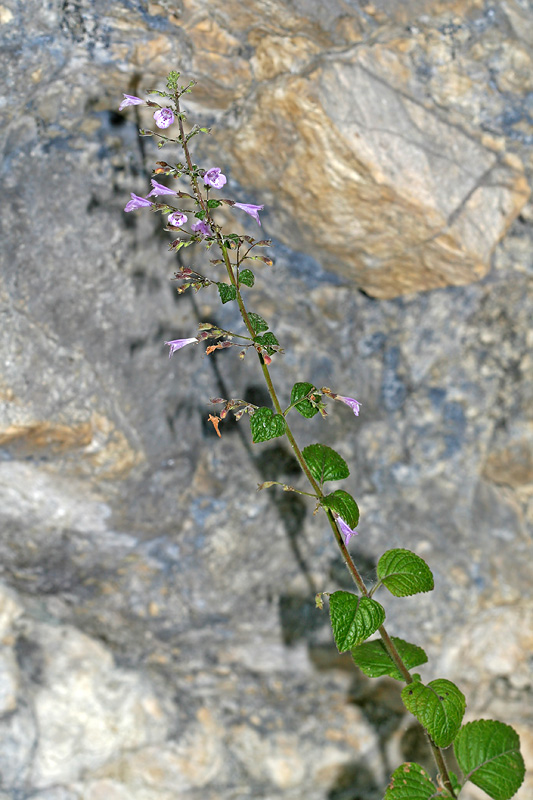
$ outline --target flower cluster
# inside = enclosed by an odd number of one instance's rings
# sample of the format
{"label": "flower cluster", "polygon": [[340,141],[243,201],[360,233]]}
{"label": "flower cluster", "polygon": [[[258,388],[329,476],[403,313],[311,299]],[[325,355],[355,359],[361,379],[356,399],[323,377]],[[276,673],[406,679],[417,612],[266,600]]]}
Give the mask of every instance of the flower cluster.
{"label": "flower cluster", "polygon": [[[152,179],[152,189],[145,198],[131,193],[131,199],[127,204],[124,210],[127,212],[153,206],[152,202],[147,198],[168,195],[178,196],[177,192]],[[203,172],[204,185],[209,188],[221,189],[227,184],[227,179],[219,167],[211,167]],[[159,107],[153,115],[156,126],[161,129],[165,129],[171,126],[175,121],[174,111],[168,107]],[[264,205],[257,205],[237,202],[229,200],[225,203],[236,207],[248,214],[261,226],[259,211],[264,210]],[[191,231],[202,236],[208,236],[212,234],[209,224],[201,219],[191,225]],[[168,218],[168,224],[173,227],[180,228],[187,222],[187,215],[180,212],[172,212]],[[119,107],[119,111],[131,106],[145,104],[144,100],[136,96],[124,94],[124,98]]]}

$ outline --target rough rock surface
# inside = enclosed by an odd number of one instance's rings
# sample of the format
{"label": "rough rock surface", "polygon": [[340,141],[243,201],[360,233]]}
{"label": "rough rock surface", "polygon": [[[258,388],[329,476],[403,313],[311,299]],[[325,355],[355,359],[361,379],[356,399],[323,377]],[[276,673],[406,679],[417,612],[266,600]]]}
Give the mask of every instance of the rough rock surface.
{"label": "rough rock surface", "polygon": [[[425,557],[435,573],[436,591],[421,598],[386,601],[391,632],[423,643],[431,657],[422,677],[448,676],[466,691],[470,717],[494,716],[518,727],[529,766],[533,762],[531,532],[533,525],[532,205],[527,201],[533,166],[533,7],[525,0],[482,2],[303,0],[141,2],[0,0],[5,95],[2,105],[3,268],[0,277],[0,565],[0,800],[172,800],[178,795],[205,800],[377,800],[398,758],[425,759],[423,743],[402,709],[396,683],[366,681],[335,653],[325,614],[313,609],[314,592],[349,586],[324,524],[298,497],[254,492],[256,482],[273,478],[295,481],[293,461],[282,445],[250,445],[246,421],[224,426],[222,442],[206,422],[209,396],[238,396],[265,403],[257,367],[226,352],[206,358],[194,347],[167,358],[164,340],[193,335],[199,318],[238,325],[233,303],[220,308],[210,294],[178,296],[170,282],[176,263],[154,216],[121,213],[130,191],[145,195],[156,152],[151,141],[137,137],[138,109],[116,114],[122,92],[140,93],[176,66],[199,82],[189,108],[214,131],[197,155],[228,173],[227,197],[266,204],[262,231],[274,240],[274,267],[258,276],[252,305],[270,321],[287,354],[274,360],[273,374],[284,398],[298,379],[356,396],[364,406],[358,420],[344,407],[332,409],[327,422],[294,420],[301,442],[324,441],[343,453],[353,470],[347,484],[362,508],[360,536],[350,544],[369,581],[378,556],[389,546],[409,547]],[[529,800],[531,781],[516,796]]]}

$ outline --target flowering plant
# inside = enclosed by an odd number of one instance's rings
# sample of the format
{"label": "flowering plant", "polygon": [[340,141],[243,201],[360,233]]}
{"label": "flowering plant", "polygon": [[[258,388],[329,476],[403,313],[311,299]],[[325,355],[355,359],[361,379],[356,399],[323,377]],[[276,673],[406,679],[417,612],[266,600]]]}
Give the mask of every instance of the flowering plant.
{"label": "flowering plant", "polygon": [[[284,409],[271,377],[270,366],[284,351],[266,319],[246,307],[245,293],[255,285],[256,276],[247,263],[271,265],[271,258],[256,251],[271,244],[269,240],[225,232],[217,220],[216,210],[224,206],[240,209],[261,225],[259,213],[265,207],[210,195],[211,190],[223,190],[228,180],[218,166],[200,167],[192,161],[190,142],[193,137],[209,130],[196,125],[189,127],[181,103],[183,96],[191,91],[195,82],[179,86],[179,72],[170,72],[165,91],[153,91],[163,104],[125,94],[119,109],[144,103],[152,109],[157,131],[141,130],[141,135],[157,137],[159,149],[172,142],[182,148],[183,160],[174,164],[158,160],[148,194],[143,198],[132,193],[125,212],[149,208],[166,216],[166,230],[181,234],[169,246],[174,253],[195,244],[218,249],[220,257],[210,261],[214,268],[221,267],[227,280],[217,280],[190,267],[181,267],[175,274],[179,293],[216,287],[221,303],[237,302],[244,328],[240,331],[225,330],[207,322],[200,323],[197,336],[167,341],[170,356],[190,344],[206,342],[206,353],[237,346],[240,358],[255,350],[273,407],[258,406],[246,400],[215,398],[210,401],[221,410],[208,416],[220,438],[220,425],[231,412],[237,421],[248,414],[253,444],[286,436],[311,491],[305,491],[270,479],[259,485],[260,491],[275,486],[313,498],[317,511],[322,511],[358,591],[320,592],[316,597],[317,608],[322,609],[327,596],[334,641],[340,653],[350,651],[356,666],[368,677],[389,676],[404,684],[401,694],[404,705],[423,726],[437,767],[434,777],[417,763],[404,763],[394,771],[383,800],[429,800],[433,798],[457,798],[469,780],[495,800],[510,800],[521,785],[525,772],[517,731],[500,721],[480,720],[462,724],[467,701],[461,691],[453,682],[439,677],[425,684],[413,669],[427,662],[426,652],[417,645],[389,635],[384,625],[386,611],[374,597],[381,587],[399,598],[433,590],[433,576],[429,565],[419,556],[404,547],[387,550],[378,561],[376,583],[368,589],[346,546],[358,532],[359,509],[355,498],[344,489],[326,490],[325,484],[348,478],[350,469],[340,454],[330,447],[316,442],[300,449],[287,418],[292,411],[307,419],[327,415],[327,403],[331,400],[347,405],[357,418],[361,412],[360,401],[306,381],[294,383],[288,404]],[[187,178],[191,191],[178,191],[158,181],[162,177]],[[463,777],[457,776],[449,769],[444,751],[451,746]],[[174,138],[160,132],[176,124],[178,128]],[[172,198],[167,202],[159,202],[161,196]]]}

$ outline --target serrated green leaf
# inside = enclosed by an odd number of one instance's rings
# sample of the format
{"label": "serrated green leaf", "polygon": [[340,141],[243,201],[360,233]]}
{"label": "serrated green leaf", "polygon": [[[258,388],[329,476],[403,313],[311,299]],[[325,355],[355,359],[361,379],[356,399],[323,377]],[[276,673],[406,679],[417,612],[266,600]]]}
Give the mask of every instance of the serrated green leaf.
{"label": "serrated green leaf", "polygon": [[414,682],[403,688],[401,695],[405,706],[418,720],[427,731],[437,746],[446,747],[452,743],[460,727],[466,705],[464,696],[455,684],[445,679],[437,679],[425,685],[420,682]]}
{"label": "serrated green leaf", "polygon": [[209,199],[207,203],[207,207],[211,209],[217,208],[218,207],[222,205],[223,204],[219,201],[215,199]]}
{"label": "serrated green leaf", "polygon": [[276,414],[270,409],[266,407],[261,407],[256,410],[250,418],[250,423],[252,435],[252,439],[254,443],[266,441],[284,435],[286,428],[285,420],[282,415]]}
{"label": "serrated green leaf", "polygon": [[[367,677],[379,677],[387,675],[395,679],[405,681],[405,679],[386,650],[382,640],[376,640],[358,645],[352,652],[353,661]],[[397,637],[391,637],[394,645],[408,670],[427,662],[428,658],[424,650]]]}
{"label": "serrated green leaf", "polygon": [[[359,510],[356,502],[350,494],[343,490],[338,490],[326,496],[322,500],[322,505],[337,513],[351,529],[355,529],[359,520]],[[305,449],[304,456],[305,458]]]}
{"label": "serrated green leaf", "polygon": [[413,595],[417,593],[431,591],[434,587],[433,575],[425,561],[417,555],[406,549],[391,549],[382,555],[378,563],[377,570],[378,577],[386,588],[394,595],[400,597]]}
{"label": "serrated green leaf", "polygon": [[320,393],[313,384],[306,382],[299,382],[294,385],[291,391],[290,402],[303,417],[308,418],[312,418],[318,413],[318,409],[313,405],[307,397],[311,392],[316,392],[317,400],[320,396]]}
{"label": "serrated green leaf", "polygon": [[[303,449],[303,455],[309,469],[314,478],[322,485],[325,481],[338,480],[343,479],[349,476],[349,470],[347,465],[343,458],[334,450],[328,446],[317,443],[309,445]],[[303,384],[310,386],[310,384]]]}
{"label": "serrated green leaf", "polygon": [[226,284],[219,281],[217,284],[220,297],[222,304],[235,300],[237,295],[235,286]]}
{"label": "serrated green leaf", "polygon": [[525,766],[520,750],[520,741],[517,732],[510,726],[500,722],[491,720],[477,720],[464,725],[456,736],[454,743],[454,750],[457,760],[466,780],[469,780],[488,794],[494,800],[510,800],[522,784],[525,774]]}
{"label": "serrated green leaf", "polygon": [[269,326],[268,324],[260,315],[253,312],[249,312],[248,315],[250,322],[255,334],[257,334],[268,330]]}
{"label": "serrated green leaf", "polygon": [[384,796],[384,800],[429,800],[437,795],[437,788],[430,779],[428,774],[419,764],[412,762],[406,762],[396,769],[392,775],[391,780]]}
{"label": "serrated green leaf", "polygon": [[276,337],[272,332],[268,332],[262,335],[258,335],[254,337],[254,341],[262,346],[266,351],[268,355],[272,355],[275,351],[271,345],[279,346],[279,342]]}
{"label": "serrated green leaf", "polygon": [[345,652],[364,641],[382,625],[385,619],[385,612],[382,606],[376,601],[367,597],[360,597],[352,593],[344,591],[336,591],[329,597],[330,607],[330,616],[335,642],[340,653]]}
{"label": "serrated green leaf", "polygon": [[240,272],[239,277],[239,283],[244,284],[252,288],[255,282],[255,277],[252,271],[248,269],[245,269]]}

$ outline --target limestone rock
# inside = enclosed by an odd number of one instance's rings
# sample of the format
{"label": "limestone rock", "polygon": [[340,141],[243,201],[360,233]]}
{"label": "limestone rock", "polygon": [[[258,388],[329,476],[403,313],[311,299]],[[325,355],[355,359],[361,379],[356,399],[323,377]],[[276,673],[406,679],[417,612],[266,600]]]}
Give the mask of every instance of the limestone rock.
{"label": "limestone rock", "polygon": [[[177,264],[156,215],[122,212],[130,193],[146,194],[157,149],[136,130],[152,121],[148,108],[117,109],[123,92],[142,94],[174,67],[199,83],[186,105],[192,117],[214,128],[196,149],[198,163],[223,167],[228,198],[265,204],[261,233],[273,239],[274,266],[259,270],[249,301],[269,321],[286,352],[272,361],[276,385],[286,405],[294,382],[306,380],[355,397],[363,404],[360,418],[336,403],[326,419],[293,419],[299,442],[322,441],[338,450],[351,466],[347,483],[361,507],[360,534],[350,545],[369,582],[380,553],[394,545],[421,552],[435,573],[435,592],[413,600],[386,601],[391,633],[411,639],[414,627],[429,655],[428,680],[441,670],[467,685],[471,715],[494,715],[518,727],[531,758],[527,648],[520,645],[519,620],[530,623],[533,496],[531,481],[533,206],[525,201],[533,167],[530,68],[533,16],[522,0],[497,3],[379,0],[364,5],[337,0],[189,0],[122,5],[108,0],[51,3],[0,1],[5,101],[1,104],[3,265],[0,280],[0,565],[6,588],[0,594],[0,789],[6,796],[36,800],[174,800],[176,785],[193,800],[323,799],[356,796],[379,800],[397,757],[422,758],[393,683],[365,681],[333,647],[325,613],[315,610],[313,593],[351,587],[324,524],[300,496],[254,490],[264,480],[297,481],[292,455],[279,442],[251,446],[246,422],[221,424],[222,441],[207,422],[211,396],[242,397],[267,406],[258,366],[228,350],[205,358],[196,346],[169,357],[164,341],[193,336],[201,319],[235,330],[241,323],[234,302],[220,307],[213,291],[178,296],[171,279]],[[255,235],[258,225],[243,214],[235,224]],[[513,657],[491,650],[491,639],[501,639]],[[531,786],[525,785],[516,800],[530,800]],[[205,263],[198,248],[190,263]]]}

